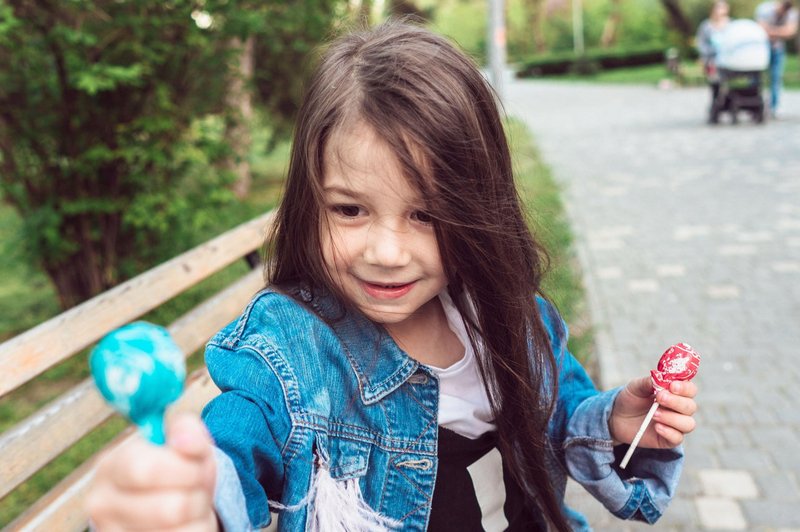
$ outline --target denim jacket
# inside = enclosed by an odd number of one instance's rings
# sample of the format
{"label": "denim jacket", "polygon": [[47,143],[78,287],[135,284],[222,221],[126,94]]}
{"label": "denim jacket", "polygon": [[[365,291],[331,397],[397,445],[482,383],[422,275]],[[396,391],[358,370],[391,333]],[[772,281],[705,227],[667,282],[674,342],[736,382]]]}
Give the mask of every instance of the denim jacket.
{"label": "denim jacket", "polygon": [[[383,329],[363,317],[340,309],[331,298],[315,296],[303,289],[288,295],[269,287],[255,296],[240,318],[215,335],[207,345],[206,360],[210,375],[222,393],[207,405],[202,415],[217,445],[217,479],[215,506],[225,530],[236,531],[263,527],[271,523],[270,506],[279,511],[279,530],[305,530],[314,504],[312,486],[318,468],[322,468],[338,483],[350,483],[369,508],[409,530],[424,530],[427,526],[437,469],[438,380],[432,371],[403,352]],[[619,518],[656,522],[675,492],[683,459],[681,448],[660,451],[640,449],[626,470],[620,470],[607,423],[618,389],[599,393],[566,347],[567,329],[553,306],[539,298],[542,319],[548,331],[559,369],[557,406],[549,424],[547,461],[552,481],[562,500],[569,474]],[[576,531],[590,529],[583,516],[565,507],[564,511]]]}

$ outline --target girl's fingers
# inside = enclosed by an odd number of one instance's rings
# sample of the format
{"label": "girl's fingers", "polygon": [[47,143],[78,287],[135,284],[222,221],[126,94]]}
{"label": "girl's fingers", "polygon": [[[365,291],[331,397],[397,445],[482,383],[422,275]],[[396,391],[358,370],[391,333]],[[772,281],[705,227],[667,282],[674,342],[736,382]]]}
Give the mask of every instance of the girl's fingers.
{"label": "girl's fingers", "polygon": [[663,425],[665,425],[675,429],[683,434],[687,434],[693,431],[696,426],[696,422],[693,417],[685,415],[672,411],[659,408],[654,415],[654,421]]}
{"label": "girl's fingers", "polygon": [[206,427],[198,416],[187,414],[179,416],[168,425],[167,433],[167,445],[187,458],[192,458],[201,461],[208,459],[213,455],[213,441]]}
{"label": "girl's fingers", "polygon": [[697,404],[692,398],[671,393],[664,390],[658,393],[657,400],[660,406],[674,411],[687,416],[692,416],[697,410]]}
{"label": "girl's fingers", "polygon": [[652,397],[653,389],[651,380],[649,376],[648,376],[630,380],[627,385],[627,388],[630,393],[636,397],[643,398],[648,398]]}
{"label": "girl's fingers", "polygon": [[120,525],[112,522],[108,523],[93,521],[91,529],[100,532],[126,532],[126,529]]}
{"label": "girl's fingers", "polygon": [[197,415],[180,415],[174,421],[170,423],[168,428],[167,445],[185,458],[201,464],[201,476],[203,484],[209,492],[213,492],[215,483],[216,471],[216,465],[214,457],[214,444],[206,426]]}
{"label": "girl's fingers", "polygon": [[103,502],[105,509],[98,512],[95,521],[101,531],[104,522],[122,524],[126,530],[158,529],[159,530],[183,527],[195,522],[204,522],[214,515],[212,502],[205,490],[173,490],[150,492],[122,492],[114,491],[105,494],[107,499]]}
{"label": "girl's fingers", "polygon": [[216,516],[212,515],[207,519],[196,521],[186,525],[175,528],[169,528],[161,529],[161,532],[203,532],[216,531],[220,530]]}
{"label": "girl's fingers", "polygon": [[654,423],[654,429],[657,435],[662,439],[665,444],[662,446],[672,448],[677,446],[683,442],[684,434],[674,428],[659,422]]}
{"label": "girl's fingers", "polygon": [[181,455],[166,447],[158,447],[144,441],[140,441],[125,446],[120,449],[120,453],[107,463],[108,471],[105,477],[111,479],[116,486],[124,490],[177,489],[188,489],[203,485],[204,477],[204,470],[201,463]]}
{"label": "girl's fingers", "polygon": [[690,381],[673,381],[670,386],[670,391],[674,394],[679,395],[684,397],[693,398],[697,395],[698,390],[697,386],[694,382]]}

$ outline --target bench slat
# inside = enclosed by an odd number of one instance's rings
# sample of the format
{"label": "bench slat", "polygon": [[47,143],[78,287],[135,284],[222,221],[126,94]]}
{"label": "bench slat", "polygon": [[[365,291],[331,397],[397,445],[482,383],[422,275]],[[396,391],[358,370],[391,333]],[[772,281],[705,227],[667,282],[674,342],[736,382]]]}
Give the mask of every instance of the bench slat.
{"label": "bench slat", "polygon": [[[101,452],[96,454],[61,482],[9,525],[8,531],[34,531],[49,532],[56,530],[65,532],[72,531],[83,531],[88,525],[88,517],[84,506],[84,502]],[[206,403],[219,393],[204,368],[193,373],[188,380],[185,392],[170,411],[169,416],[182,412],[199,412]],[[129,428],[103,449],[105,451],[129,441],[134,434]]]}
{"label": "bench slat", "polygon": [[[110,416],[112,411],[99,395],[91,380],[87,379],[0,436],[0,499]],[[263,284],[261,272],[254,270],[225,289],[202,303],[171,324],[168,328],[177,344],[185,354],[191,354],[203,345],[217,331],[237,316]]]}
{"label": "bench slat", "polygon": [[98,340],[108,332],[151,310],[260,246],[265,237],[265,230],[271,223],[275,214],[271,211],[223,234],[67,311],[0,345],[0,397],[36,376],[45,370]]}

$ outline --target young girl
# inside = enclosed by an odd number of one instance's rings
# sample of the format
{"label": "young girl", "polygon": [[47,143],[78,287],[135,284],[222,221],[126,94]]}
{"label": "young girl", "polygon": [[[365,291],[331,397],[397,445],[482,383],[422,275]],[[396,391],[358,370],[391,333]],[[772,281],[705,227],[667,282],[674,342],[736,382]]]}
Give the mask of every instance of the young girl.
{"label": "young girl", "polygon": [[183,417],[171,426],[167,446],[159,448],[140,442],[122,448],[100,464],[89,500],[90,515],[97,529],[248,530],[268,525],[274,511],[283,530],[567,530],[587,527],[585,520],[562,504],[568,473],[619,517],[655,522],[674,493],[682,461],[681,440],[694,428],[695,384],[677,382],[654,398],[662,405],[626,471],[615,465],[654,400],[648,376],[633,380],[625,388],[599,393],[566,347],[566,329],[555,308],[539,294],[544,254],[529,232],[512,176],[510,155],[494,95],[474,64],[446,40],[418,27],[393,21],[370,31],[349,35],[331,44],[313,77],[298,118],[285,193],[271,243],[268,284],[237,319],[208,342],[206,358],[210,374],[222,392],[203,411],[203,421]]}

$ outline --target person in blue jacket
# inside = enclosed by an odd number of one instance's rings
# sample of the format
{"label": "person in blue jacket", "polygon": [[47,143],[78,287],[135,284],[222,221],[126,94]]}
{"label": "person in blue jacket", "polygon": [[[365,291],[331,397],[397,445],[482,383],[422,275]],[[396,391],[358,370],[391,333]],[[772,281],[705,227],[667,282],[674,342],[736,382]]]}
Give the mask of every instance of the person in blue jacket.
{"label": "person in blue jacket", "polygon": [[[103,459],[87,502],[96,529],[252,530],[267,526],[276,518],[280,530],[588,530],[586,519],[564,505],[565,480],[571,475],[619,518],[656,522],[675,493],[683,458],[680,443],[694,427],[696,385],[679,381],[654,396],[649,377],[643,376],[618,389],[599,393],[567,348],[567,329],[555,308],[540,292],[547,257],[529,229],[513,176],[511,157],[496,97],[473,61],[442,36],[405,22],[391,21],[373,29],[349,33],[330,44],[312,78],[297,120],[286,187],[268,246],[267,287],[256,295],[240,317],[213,337],[206,347],[207,369],[222,393],[205,406],[201,419],[185,416],[172,423],[164,448],[136,441]],[[628,468],[621,470],[617,464],[655,399],[660,406]]]}

